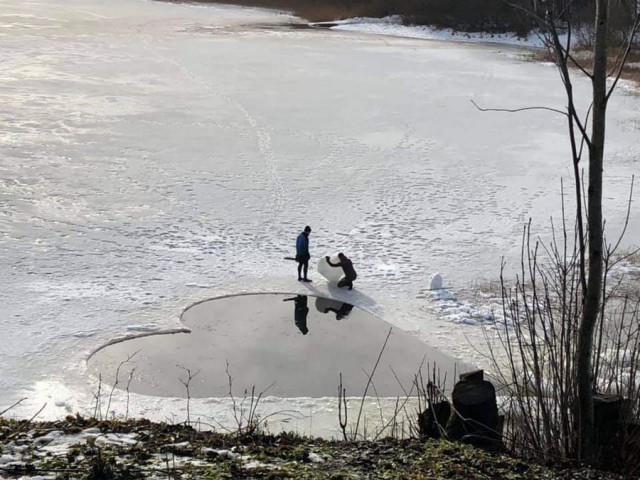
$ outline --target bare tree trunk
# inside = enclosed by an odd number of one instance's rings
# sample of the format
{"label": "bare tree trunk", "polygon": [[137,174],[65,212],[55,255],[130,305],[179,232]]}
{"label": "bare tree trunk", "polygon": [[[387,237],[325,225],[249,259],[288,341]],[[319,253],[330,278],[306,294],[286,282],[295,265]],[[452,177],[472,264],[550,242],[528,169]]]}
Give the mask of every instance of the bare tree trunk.
{"label": "bare tree trunk", "polygon": [[589,151],[588,220],[588,276],[587,293],[584,299],[584,307],[579,329],[577,374],[579,409],[580,455],[583,460],[592,461],[594,452],[594,428],[592,360],[594,330],[598,319],[601,301],[603,262],[602,176],[606,118],[607,96],[607,36],[609,0],[596,0],[596,9],[594,55],[594,67],[592,79],[593,89],[593,109],[591,141]]}

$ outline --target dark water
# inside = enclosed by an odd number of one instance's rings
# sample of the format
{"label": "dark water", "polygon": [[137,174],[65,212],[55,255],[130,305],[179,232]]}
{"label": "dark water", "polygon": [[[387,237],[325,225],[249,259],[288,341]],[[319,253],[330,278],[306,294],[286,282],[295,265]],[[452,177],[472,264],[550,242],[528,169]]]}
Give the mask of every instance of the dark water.
{"label": "dark water", "polygon": [[[192,332],[186,333],[146,336],[111,345],[99,350],[89,361],[90,370],[101,373],[105,384],[115,384],[115,374],[119,364],[118,385],[123,388],[128,381],[130,371],[135,368],[130,385],[130,391],[149,395],[180,397],[186,396],[187,368],[193,377],[189,383],[190,395],[194,397],[221,397],[229,394],[229,374],[232,379],[234,395],[241,395],[255,387],[257,393],[267,389],[266,394],[283,397],[315,397],[336,396],[340,372],[348,395],[361,395],[389,333],[390,324],[350,304],[327,298],[297,295],[263,294],[259,295],[243,295],[211,300],[194,305],[184,312],[183,321]],[[412,383],[421,366],[425,378],[435,363],[451,385],[455,367],[453,359],[428,346],[410,334],[393,327],[368,392],[373,396],[403,396],[411,389]],[[119,365],[133,355],[132,361]]]}

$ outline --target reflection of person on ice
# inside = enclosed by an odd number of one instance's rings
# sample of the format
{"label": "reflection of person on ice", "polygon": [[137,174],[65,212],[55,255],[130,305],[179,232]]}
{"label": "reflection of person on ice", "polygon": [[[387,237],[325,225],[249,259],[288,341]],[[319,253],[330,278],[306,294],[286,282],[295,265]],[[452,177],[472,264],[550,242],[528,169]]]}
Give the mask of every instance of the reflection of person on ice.
{"label": "reflection of person on ice", "polygon": [[356,280],[357,276],[356,272],[350,259],[346,257],[343,253],[338,253],[339,262],[335,264],[331,262],[329,255],[325,257],[329,265],[333,267],[342,267],[345,276],[337,283],[338,287],[348,286],[351,291],[353,287],[353,281]]}
{"label": "reflection of person on ice", "polygon": [[309,246],[309,235],[311,231],[311,227],[306,226],[303,232],[298,235],[296,242],[296,255],[295,259],[298,263],[298,281],[310,282],[313,280],[307,279],[308,267],[308,263],[310,259]]}
{"label": "reflection of person on ice", "polygon": [[343,303],[339,309],[329,308],[328,308],[322,313],[325,313],[332,312],[336,314],[336,320],[340,320],[344,318],[349,315],[354,307],[355,306],[347,303]]}
{"label": "reflection of person on ice", "polygon": [[295,324],[304,336],[308,333],[307,320],[307,316],[309,312],[308,303],[308,297],[305,295],[297,295],[296,297],[284,299],[283,301],[294,301],[294,320]]}

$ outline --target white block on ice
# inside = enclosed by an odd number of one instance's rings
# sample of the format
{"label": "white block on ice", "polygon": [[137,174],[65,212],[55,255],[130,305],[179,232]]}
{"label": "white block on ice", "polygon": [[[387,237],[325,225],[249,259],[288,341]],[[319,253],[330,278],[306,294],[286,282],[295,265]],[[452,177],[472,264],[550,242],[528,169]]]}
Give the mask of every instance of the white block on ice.
{"label": "white block on ice", "polygon": [[[344,276],[343,271],[341,267],[333,267],[328,264],[324,256],[318,261],[317,269],[318,273],[319,273],[331,283],[332,282],[336,283]],[[336,254],[329,254],[332,263],[338,263],[339,260]]]}
{"label": "white block on ice", "polygon": [[437,273],[430,275],[430,290],[434,290],[441,289],[443,284],[442,278],[441,274]]}

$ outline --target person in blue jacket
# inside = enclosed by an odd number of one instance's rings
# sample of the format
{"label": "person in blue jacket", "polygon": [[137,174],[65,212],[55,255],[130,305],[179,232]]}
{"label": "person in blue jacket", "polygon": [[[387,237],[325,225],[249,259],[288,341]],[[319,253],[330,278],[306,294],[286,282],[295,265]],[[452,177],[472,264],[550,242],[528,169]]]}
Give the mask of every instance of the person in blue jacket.
{"label": "person in blue jacket", "polygon": [[295,259],[298,263],[298,281],[309,282],[313,281],[307,278],[308,268],[308,263],[310,259],[309,246],[309,235],[311,231],[310,226],[305,226],[304,231],[299,234],[296,241],[296,255]]}

